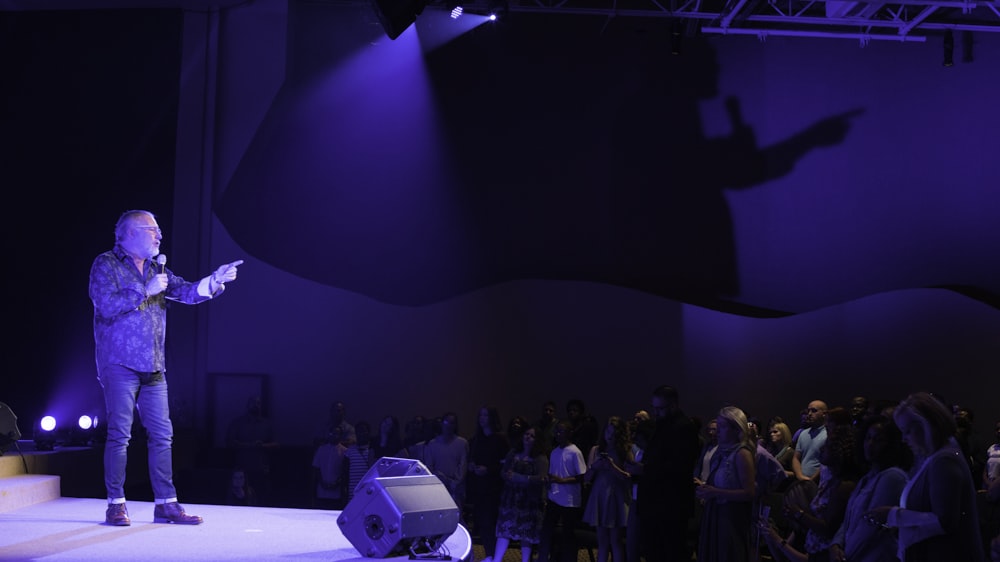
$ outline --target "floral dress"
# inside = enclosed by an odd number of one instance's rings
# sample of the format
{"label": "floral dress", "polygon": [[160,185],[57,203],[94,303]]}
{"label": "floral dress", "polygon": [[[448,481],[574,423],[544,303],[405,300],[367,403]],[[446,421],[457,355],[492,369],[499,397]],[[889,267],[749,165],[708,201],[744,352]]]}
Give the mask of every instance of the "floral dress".
{"label": "floral dress", "polygon": [[535,458],[511,451],[507,456],[504,463],[504,471],[513,470],[514,477],[505,481],[501,495],[496,534],[500,537],[532,544],[539,544],[544,505],[544,482],[540,480],[528,480],[532,477],[547,474],[547,462],[543,455]]}

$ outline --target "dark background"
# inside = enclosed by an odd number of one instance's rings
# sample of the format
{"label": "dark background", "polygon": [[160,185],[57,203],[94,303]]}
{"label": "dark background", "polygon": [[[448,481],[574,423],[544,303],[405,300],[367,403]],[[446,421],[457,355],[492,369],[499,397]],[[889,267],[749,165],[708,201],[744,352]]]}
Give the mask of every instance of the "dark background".
{"label": "dark background", "polygon": [[[251,389],[261,390],[280,437],[287,480],[296,479],[311,458],[311,438],[333,400],[345,401],[351,421],[459,412],[467,436],[479,405],[496,404],[506,422],[513,414],[536,418],[545,399],[582,398],[600,419],[646,407],[651,387],[675,383],[688,412],[706,419],[728,402],[764,419],[775,414],[791,419],[812,398],[844,405],[854,393],[893,401],[922,388],[974,407],[981,434],[996,420],[1000,334],[997,210],[998,40],[978,35],[976,60],[943,69],[938,44],[869,44],[811,39],[689,38],[682,56],[672,56],[663,22],[517,14],[499,26],[476,28],[429,52],[422,49],[431,17],[389,42],[368,11],[310,3],[254,2],[211,14],[172,9],[1,12],[3,240],[8,258],[3,277],[10,342],[0,396],[18,415],[25,434],[44,412],[103,411],[94,369],[87,275],[93,257],[111,247],[113,223],[125,209],[148,208],[158,215],[173,269],[192,280],[233,259],[246,259],[240,278],[218,302],[170,310],[169,361],[179,469],[226,467],[218,439],[222,422],[241,410]],[[244,376],[264,382],[244,386],[220,382]]]}

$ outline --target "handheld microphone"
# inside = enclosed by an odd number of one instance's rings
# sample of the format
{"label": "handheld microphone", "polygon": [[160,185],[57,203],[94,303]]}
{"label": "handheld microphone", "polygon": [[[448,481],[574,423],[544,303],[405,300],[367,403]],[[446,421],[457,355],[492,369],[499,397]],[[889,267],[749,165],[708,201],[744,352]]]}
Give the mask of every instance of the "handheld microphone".
{"label": "handheld microphone", "polygon": [[167,257],[163,254],[159,254],[156,258],[157,265],[158,263],[160,267],[160,273],[163,274],[164,272],[165,264],[167,260]]}

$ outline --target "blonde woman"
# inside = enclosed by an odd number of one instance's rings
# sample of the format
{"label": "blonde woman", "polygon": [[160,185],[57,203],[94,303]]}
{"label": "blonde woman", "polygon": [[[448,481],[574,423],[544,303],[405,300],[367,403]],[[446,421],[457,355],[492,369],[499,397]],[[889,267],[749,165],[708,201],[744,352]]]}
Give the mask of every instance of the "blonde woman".
{"label": "blonde woman", "polygon": [[953,415],[934,395],[923,392],[910,395],[893,412],[894,420],[902,432],[903,439],[914,453],[915,466],[896,506],[883,506],[871,510],[867,516],[870,524],[898,529],[899,550],[896,555],[905,562],[952,560],[979,562],[985,560],[978,522],[976,491],[967,462],[955,438],[956,424]]}
{"label": "blonde woman", "polygon": [[730,406],[721,409],[717,417],[717,435],[719,446],[712,458],[710,473],[705,483],[697,487],[696,495],[704,504],[697,555],[699,562],[728,562],[750,560],[752,553],[751,546],[752,510],[756,489],[756,468],[755,459],[756,445],[751,436],[746,415],[740,408]]}
{"label": "blonde woman", "polygon": [[792,468],[792,461],[795,451],[792,445],[792,434],[788,425],[782,422],[774,422],[769,429],[769,434],[766,447],[789,475],[793,475]]}

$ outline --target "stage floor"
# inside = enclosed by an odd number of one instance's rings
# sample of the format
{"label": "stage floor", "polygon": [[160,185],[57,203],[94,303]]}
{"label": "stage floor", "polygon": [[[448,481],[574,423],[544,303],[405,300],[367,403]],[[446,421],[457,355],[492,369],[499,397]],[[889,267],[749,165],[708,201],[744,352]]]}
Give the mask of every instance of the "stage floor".
{"label": "stage floor", "polygon": [[[132,525],[128,528],[103,525],[106,503],[105,499],[60,498],[5,513],[0,513],[0,560],[135,561],[166,560],[284,560],[371,561],[376,559],[362,557],[341,532],[336,521],[339,511],[259,507],[239,507],[182,503],[188,512],[204,517],[205,523],[193,526],[153,523],[153,502],[127,502]],[[464,527],[460,526],[444,545],[454,561],[472,562],[472,540]],[[409,560],[405,556],[382,560]]]}

